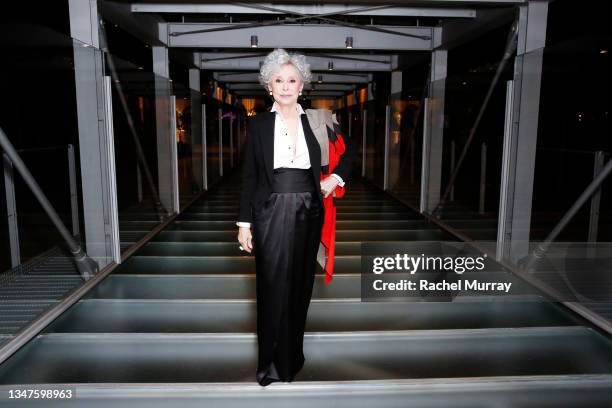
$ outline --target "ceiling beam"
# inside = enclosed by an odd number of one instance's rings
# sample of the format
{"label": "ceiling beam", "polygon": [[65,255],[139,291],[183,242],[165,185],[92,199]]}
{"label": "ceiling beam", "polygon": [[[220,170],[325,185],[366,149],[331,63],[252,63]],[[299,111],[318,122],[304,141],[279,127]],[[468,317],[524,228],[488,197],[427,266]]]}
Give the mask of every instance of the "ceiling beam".
{"label": "ceiling beam", "polygon": [[141,15],[132,13],[128,4],[123,4],[115,2],[106,1],[98,2],[100,6],[100,12],[103,17],[112,23],[116,24],[137,38],[148,44],[155,45],[165,45],[166,38],[160,38],[159,24],[163,21],[160,17],[151,15]]}
{"label": "ceiling beam", "polygon": [[[355,85],[349,84],[339,84],[315,83],[313,84],[307,84],[303,87],[305,91],[315,90],[320,91],[335,91],[346,92],[354,90],[356,88]],[[232,90],[248,90],[252,91],[265,90],[259,83],[230,83],[225,85],[226,88]]]}
{"label": "ceiling beam", "polygon": [[[262,6],[274,7],[298,14],[313,14],[311,15],[334,13],[342,13],[343,15],[362,16],[431,17],[446,18],[472,18],[476,16],[476,10],[467,8],[423,7],[408,7],[390,6],[385,8],[370,10],[358,10],[356,6],[337,4],[301,5],[287,4],[257,3]],[[285,14],[276,11],[259,9],[246,4],[240,5],[222,3],[200,4],[188,4],[174,3],[170,4],[152,3],[135,3],[130,6],[133,13],[151,13],[208,14],[267,14],[272,15]]]}
{"label": "ceiling beam", "polygon": [[[397,57],[390,55],[346,54],[305,53],[312,71],[322,71],[329,70],[331,61],[333,71],[369,72],[387,72],[397,68]],[[195,52],[193,64],[203,69],[215,71],[219,70],[258,71],[260,68],[260,64],[268,53],[201,53]]]}
{"label": "ceiling beam", "polygon": [[443,24],[440,31],[442,35],[434,37],[434,47],[437,48],[449,49],[468,42],[488,32],[513,21],[516,15],[517,9],[512,7],[498,9],[484,10],[479,11],[476,18],[472,20],[467,24],[457,21],[448,22]]}
{"label": "ceiling beam", "polygon": [[[344,96],[347,92],[337,91],[318,91],[310,91],[306,92],[304,96],[308,98],[319,97],[337,97]],[[231,91],[232,94],[236,96],[258,96],[262,97],[267,96],[267,93],[253,90],[238,90],[236,91]]]}
{"label": "ceiling beam", "polygon": [[353,37],[353,50],[370,50],[403,51],[418,50],[423,51],[432,49],[432,27],[384,26],[364,26],[383,29],[394,33],[373,31],[369,29],[325,24],[281,24],[269,26],[241,27],[243,24],[191,23],[168,23],[168,46],[173,47],[212,48],[232,48],[251,49],[251,36],[257,36],[258,48],[269,49],[275,48],[328,49],[346,50],[345,37]]}
{"label": "ceiling beam", "polygon": [[[323,83],[368,83],[371,79],[371,75],[361,74],[349,75],[351,74],[334,74],[320,73],[312,72],[312,83],[318,83],[319,77]],[[259,74],[255,72],[251,73],[221,73],[215,72],[213,75],[214,79],[218,81],[227,83],[236,82],[242,83],[246,82],[255,83],[259,83],[258,78]]]}

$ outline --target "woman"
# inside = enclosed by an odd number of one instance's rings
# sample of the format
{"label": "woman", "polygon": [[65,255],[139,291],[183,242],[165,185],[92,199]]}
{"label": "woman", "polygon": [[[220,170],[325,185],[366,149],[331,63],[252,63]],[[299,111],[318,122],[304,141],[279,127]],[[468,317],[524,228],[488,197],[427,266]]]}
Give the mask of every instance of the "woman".
{"label": "woman", "polygon": [[261,67],[259,79],[274,101],[271,111],[251,117],[248,124],[245,157],[243,165],[238,240],[242,249],[255,255],[256,273],[258,364],[256,378],[263,387],[275,381],[291,382],[304,363],[303,340],[307,313],[313,290],[316,260],[323,220],[323,199],[333,192],[337,185],[343,185],[349,174],[350,159],[340,163],[332,175],[321,182],[321,148],[309,125],[306,114],[297,100],[305,84],[311,80],[309,65],[303,55],[289,54],[284,49],[276,49],[269,54]]}

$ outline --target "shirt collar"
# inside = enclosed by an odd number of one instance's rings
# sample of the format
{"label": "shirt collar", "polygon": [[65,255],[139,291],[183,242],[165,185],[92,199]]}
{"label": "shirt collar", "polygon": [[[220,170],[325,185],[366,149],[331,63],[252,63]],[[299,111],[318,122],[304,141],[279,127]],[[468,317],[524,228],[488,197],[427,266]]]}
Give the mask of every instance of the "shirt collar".
{"label": "shirt collar", "polygon": [[[298,115],[306,114],[302,107],[298,102],[296,108]],[[271,109],[270,112],[276,112],[281,113],[279,112],[278,111],[278,106],[276,100],[273,104]]]}

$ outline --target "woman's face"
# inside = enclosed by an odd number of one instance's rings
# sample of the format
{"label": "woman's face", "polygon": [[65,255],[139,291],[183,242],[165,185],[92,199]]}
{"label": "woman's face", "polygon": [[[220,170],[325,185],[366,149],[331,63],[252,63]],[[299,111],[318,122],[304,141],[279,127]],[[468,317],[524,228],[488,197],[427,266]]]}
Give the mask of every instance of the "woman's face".
{"label": "woman's face", "polygon": [[269,90],[272,91],[272,96],[277,103],[281,105],[291,105],[296,104],[300,92],[302,91],[303,85],[301,78],[298,71],[293,64],[283,64],[277,72],[272,76],[272,80],[268,84]]}

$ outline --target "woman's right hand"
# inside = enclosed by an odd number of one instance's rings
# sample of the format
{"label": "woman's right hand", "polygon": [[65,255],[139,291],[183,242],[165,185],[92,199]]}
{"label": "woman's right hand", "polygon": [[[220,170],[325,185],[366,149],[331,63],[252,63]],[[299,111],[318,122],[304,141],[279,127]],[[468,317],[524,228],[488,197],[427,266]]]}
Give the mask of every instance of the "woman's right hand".
{"label": "woman's right hand", "polygon": [[253,248],[252,241],[252,236],[250,227],[239,227],[238,236],[238,240],[243,249],[249,253],[251,253]]}

